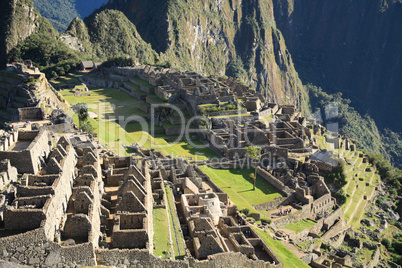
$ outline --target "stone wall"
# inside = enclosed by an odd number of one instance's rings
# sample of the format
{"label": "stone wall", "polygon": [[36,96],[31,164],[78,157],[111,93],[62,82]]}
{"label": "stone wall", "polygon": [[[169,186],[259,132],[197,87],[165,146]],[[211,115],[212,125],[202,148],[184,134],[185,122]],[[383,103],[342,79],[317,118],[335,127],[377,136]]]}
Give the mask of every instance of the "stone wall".
{"label": "stone wall", "polygon": [[[30,171],[32,172],[27,172],[23,170],[20,167],[19,172],[22,173],[24,173],[23,172],[36,174],[39,171],[38,160],[40,157],[49,156],[49,155],[51,148],[51,144],[49,144],[49,133],[46,131],[39,131],[34,139],[26,150],[30,152],[30,158],[32,165],[33,170]],[[19,133],[19,139],[24,139],[24,134],[30,134],[28,133]],[[21,166],[18,165],[14,165],[19,167]]]}
{"label": "stone wall", "polygon": [[237,110],[227,110],[216,112],[208,113],[208,115],[213,117],[214,116],[220,116],[235,115],[239,115],[247,113],[247,109],[241,109]]}
{"label": "stone wall", "polygon": [[379,247],[378,247],[375,252],[372,256],[372,259],[371,260],[367,266],[368,268],[372,268],[376,267],[379,261],[381,256],[381,252]]}
{"label": "stone wall", "polygon": [[65,123],[60,123],[62,124],[50,125],[44,125],[39,128],[41,130],[46,130],[51,132],[64,133],[70,133],[72,129],[71,124]]}
{"label": "stone wall", "polygon": [[280,263],[275,265],[261,261],[254,261],[250,259],[245,255],[237,252],[221,253],[209,256],[207,260],[201,261],[191,258],[183,260],[178,260],[174,261],[172,260],[160,259],[151,254],[146,250],[140,250],[136,249],[128,250],[129,249],[122,250],[114,249],[110,250],[98,249],[95,251],[96,255],[97,265],[111,266],[122,267],[120,266],[135,267],[151,267],[180,268],[190,267],[197,268],[235,267],[254,268],[282,268],[284,264]]}
{"label": "stone wall", "polygon": [[17,179],[18,172],[16,168],[12,166],[11,167],[10,161],[6,159],[7,160],[0,160],[0,189],[2,189],[11,182],[16,181]]}
{"label": "stone wall", "polygon": [[331,194],[329,193],[315,200],[314,201],[312,205],[312,210],[314,213],[325,212],[326,212],[332,209],[335,204],[335,201],[331,198]]}
{"label": "stone wall", "polygon": [[53,242],[47,240],[44,230],[41,228],[21,234],[8,237],[0,238],[0,259],[18,264],[28,265],[36,267],[57,267],[61,262],[64,267],[69,267],[90,266],[96,264],[93,246],[89,243],[79,245],[75,246],[63,247]]}
{"label": "stone wall", "polygon": [[336,223],[336,224],[331,227],[331,229],[326,232],[321,238],[323,241],[327,241],[328,240],[334,236],[338,234],[343,230],[346,225],[345,221],[342,218],[341,220]]}
{"label": "stone wall", "polygon": [[189,266],[196,268],[206,268],[227,267],[231,267],[254,268],[282,268],[284,264],[280,263],[275,265],[261,261],[254,261],[250,259],[245,255],[240,253],[229,252],[227,253],[221,253],[212,255],[208,257],[207,261],[199,261],[192,258],[189,259]]}
{"label": "stone wall", "polygon": [[18,109],[19,121],[42,120],[43,119],[45,115],[44,108],[38,107],[30,107],[28,108],[20,108]]}
{"label": "stone wall", "polygon": [[146,231],[147,230],[141,229],[138,230],[134,229],[129,229],[127,230],[114,230],[112,235],[113,247],[118,248],[146,248],[148,243],[148,235]]}
{"label": "stone wall", "polygon": [[175,261],[163,259],[160,259],[149,253],[148,250],[140,250],[136,249],[128,250],[129,249],[121,250],[115,249],[111,250],[97,249],[95,252],[98,265],[111,266],[122,267],[120,266],[137,267],[154,267],[177,268],[184,268],[188,267],[188,261]]}
{"label": "stone wall", "polygon": [[[32,141],[28,148],[22,151],[0,151],[0,159],[9,159],[12,166],[15,166],[19,168],[18,171],[21,173],[37,173],[39,169],[38,163],[39,157],[48,156],[50,151],[49,140],[47,131],[18,131],[18,140],[23,140]],[[17,140],[13,141],[16,142]]]}
{"label": "stone wall", "polygon": [[313,235],[314,236],[318,236],[321,231],[322,227],[323,229],[324,221],[326,220],[322,219],[319,219],[316,224],[309,229],[309,233]]}
{"label": "stone wall", "polygon": [[290,196],[292,192],[291,191],[291,190],[280,181],[273,176],[268,172],[260,167],[257,167],[257,173],[264,179],[269,183],[279,190],[286,194],[288,196]]}
{"label": "stone wall", "polygon": [[335,222],[337,220],[343,216],[342,208],[340,207],[337,209],[327,217],[325,218],[324,223],[324,227],[327,229],[332,226]]}
{"label": "stone wall", "polygon": [[184,130],[184,126],[178,125],[180,126],[174,127],[176,128],[164,127],[165,131],[165,134],[168,135],[178,135]]}
{"label": "stone wall", "polygon": [[4,210],[4,223],[5,229],[14,229],[31,230],[40,227],[42,223],[46,218],[43,209],[14,209],[10,210]]}
{"label": "stone wall", "polygon": [[278,199],[274,201],[269,202],[257,205],[253,205],[253,207],[257,210],[270,210],[275,209],[281,206],[285,206],[285,205],[289,204],[294,201],[294,198],[292,194],[291,196],[287,197],[283,197]]}
{"label": "stone wall", "polygon": [[308,207],[308,205],[304,205],[306,206],[303,206],[302,210],[284,217],[274,222],[274,224],[278,227],[284,226],[290,223],[294,223],[299,221],[305,218],[310,216],[310,210],[306,207]]}

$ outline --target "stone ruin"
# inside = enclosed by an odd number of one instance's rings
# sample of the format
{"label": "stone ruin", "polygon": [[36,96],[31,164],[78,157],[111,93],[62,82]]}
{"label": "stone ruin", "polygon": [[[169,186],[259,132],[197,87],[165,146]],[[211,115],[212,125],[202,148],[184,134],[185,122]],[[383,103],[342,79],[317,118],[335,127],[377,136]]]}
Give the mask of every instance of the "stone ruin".
{"label": "stone ruin", "polygon": [[31,173],[36,175],[44,164],[46,159],[49,155],[51,150],[51,139],[49,134],[46,130],[38,131],[25,131],[15,130],[2,137],[0,144],[0,159],[9,159],[11,165],[18,168],[19,173]]}
{"label": "stone ruin", "polygon": [[[207,139],[212,146],[224,156],[232,160],[246,157],[246,152],[245,147],[250,146],[259,146],[262,150],[262,155],[270,148],[278,148],[278,150],[285,150],[290,153],[312,153],[312,144],[310,131],[306,126],[306,120],[297,113],[295,109],[287,106],[280,106],[280,108],[275,114],[278,118],[282,118],[268,124],[261,121],[246,122],[243,126],[232,120],[224,119],[218,121],[212,119],[212,128],[207,131]],[[286,110],[287,114],[280,114]],[[290,110],[292,112],[289,117]]]}
{"label": "stone ruin", "polygon": [[[103,225],[113,226],[108,247],[119,248],[128,248],[149,249],[152,238],[149,236],[153,233],[152,212],[153,207],[150,177],[146,167],[141,167],[138,162],[131,157],[109,157],[104,159],[104,163],[102,168],[106,174],[105,179],[105,193],[102,199],[103,205],[107,208],[106,215],[103,215]],[[114,189],[118,190],[112,191]]]}

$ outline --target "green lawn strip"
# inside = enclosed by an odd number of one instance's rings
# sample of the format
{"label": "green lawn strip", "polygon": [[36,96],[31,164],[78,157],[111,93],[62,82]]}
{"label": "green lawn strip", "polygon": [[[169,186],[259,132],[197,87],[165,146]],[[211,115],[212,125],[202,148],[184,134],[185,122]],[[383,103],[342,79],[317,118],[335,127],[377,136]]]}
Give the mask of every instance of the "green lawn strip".
{"label": "green lawn strip", "polygon": [[124,83],[128,84],[131,88],[124,87],[128,89],[127,90],[131,91],[131,90],[137,94],[141,96],[142,95],[148,95],[147,93],[141,90],[140,91],[140,86],[128,81]]}
{"label": "green lawn strip", "polygon": [[[170,228],[172,236],[174,253],[175,253],[175,259],[179,258],[179,259],[185,256],[185,250],[186,246],[183,235],[181,231],[181,228],[177,213],[175,209],[174,208],[175,204],[173,195],[171,190],[170,187],[166,186],[165,185],[166,197],[168,203],[167,205],[169,216],[170,218],[172,214],[173,216],[170,220]],[[173,226],[173,221],[176,229],[176,231]],[[178,249],[178,247],[180,249],[180,253]]]}
{"label": "green lawn strip", "polygon": [[[203,145],[200,141],[192,141],[193,145],[189,143],[180,141],[175,143],[167,144],[169,146],[162,146],[164,147],[160,149],[165,152],[165,154],[177,156],[191,157],[193,161],[194,160],[208,160],[206,159],[217,157],[217,156],[210,148],[203,146],[203,148],[197,148],[192,145],[198,146]],[[159,147],[155,147],[156,149]]]}
{"label": "green lawn strip", "polygon": [[348,222],[355,209],[357,209],[356,207],[359,201],[363,194],[363,192],[360,185],[359,184],[359,188],[356,189],[354,194],[352,197],[351,201],[350,206],[349,206],[347,211],[345,211],[344,216],[346,221]]}
{"label": "green lawn strip", "polygon": [[251,206],[272,201],[277,197],[281,196],[281,193],[275,188],[259,176],[257,176],[256,185],[256,189],[254,192],[252,180],[249,178],[249,174],[255,171],[252,169],[231,169],[227,170],[213,169],[206,166],[201,166],[200,168],[220,187],[229,195],[231,200],[238,206],[239,210],[246,208],[255,213],[257,211]]}
{"label": "green lawn strip", "polygon": [[260,236],[264,241],[271,249],[277,256],[282,263],[283,263],[285,268],[309,268],[310,266],[305,263],[287,248],[279,241],[278,240],[274,240],[269,234],[253,226],[253,227]]}
{"label": "green lawn strip", "polygon": [[272,115],[265,117],[261,119],[260,120],[260,121],[267,122],[271,121],[273,117]]}
{"label": "green lawn strip", "polygon": [[[352,156],[351,162],[354,163],[356,162],[359,157],[359,153],[357,151],[353,157]],[[356,163],[355,166],[356,168]]]}
{"label": "green lawn strip", "polygon": [[313,221],[308,219],[303,219],[295,223],[290,223],[283,227],[281,227],[289,230],[294,231],[297,233],[298,233],[306,229],[308,229],[315,225],[317,223]]}
{"label": "green lawn strip", "polygon": [[232,117],[239,117],[250,116],[250,114],[248,113],[244,113],[242,114],[227,115],[219,116],[211,116],[211,118],[217,118]]}
{"label": "green lawn strip", "polygon": [[356,184],[356,183],[352,177],[351,179],[348,186],[346,190],[346,194],[352,195],[354,188],[355,190]]}
{"label": "green lawn strip", "polygon": [[141,91],[140,88],[140,86],[129,81],[125,81],[127,82],[123,82],[129,85],[135,89],[138,90],[136,89],[140,90],[138,92],[142,92],[143,94],[146,92]]}
{"label": "green lawn strip", "polygon": [[[174,125],[169,122],[163,122],[163,126],[166,128],[171,129],[182,128],[182,125]],[[184,130],[184,127],[183,128]]]}
{"label": "green lawn strip", "polygon": [[350,222],[350,225],[353,226],[357,225],[360,221],[361,216],[363,215],[365,206],[367,202],[366,200],[362,199],[361,200],[361,201],[358,207],[358,208],[355,209],[355,213],[352,218]]}
{"label": "green lawn strip", "polygon": [[160,256],[163,258],[167,258],[170,256],[166,252],[172,253],[172,247],[169,234],[169,230],[166,226],[168,222],[167,210],[164,208],[154,208],[153,211],[154,236],[153,239],[154,248],[153,254],[158,257]]}
{"label": "green lawn strip", "polygon": [[380,181],[380,175],[376,174],[375,174],[373,179],[372,180],[372,185],[378,186]]}
{"label": "green lawn strip", "polygon": [[153,86],[148,82],[137,77],[132,77],[131,79],[134,81],[138,82],[140,84],[144,85],[144,86],[152,88]]}
{"label": "green lawn strip", "polygon": [[207,170],[211,168],[205,166],[200,166],[200,167],[216,184],[228,194],[232,202],[234,202],[237,206],[239,210],[246,208],[250,210],[250,213],[258,213],[258,211],[240,194],[234,189],[231,188],[224,180],[220,179],[218,175],[211,170]]}
{"label": "green lawn strip", "polygon": [[163,100],[155,94],[150,94],[148,95],[147,96],[147,97],[155,102],[160,103],[165,103],[165,101]]}

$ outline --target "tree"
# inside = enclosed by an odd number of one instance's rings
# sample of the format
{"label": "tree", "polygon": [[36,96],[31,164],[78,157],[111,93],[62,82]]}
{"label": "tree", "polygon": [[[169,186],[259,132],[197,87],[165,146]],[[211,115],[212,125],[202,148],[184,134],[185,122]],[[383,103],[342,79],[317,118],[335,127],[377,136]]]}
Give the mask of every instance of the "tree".
{"label": "tree", "polygon": [[226,75],[233,77],[237,79],[241,79],[242,78],[246,75],[246,71],[244,70],[244,66],[241,58],[240,57],[236,57],[238,58],[233,59],[229,62],[227,66]]}
{"label": "tree", "polygon": [[254,173],[250,173],[250,176],[248,176],[252,179],[253,183],[253,190],[255,190],[255,184],[256,178]]}
{"label": "tree", "polygon": [[255,171],[254,175],[252,179],[253,179],[253,190],[255,190],[255,182],[257,174],[256,173],[257,168],[258,164],[258,160],[260,156],[260,154],[261,148],[257,146],[249,146],[245,148],[249,158],[252,160],[252,163],[255,162]]}
{"label": "tree", "polygon": [[88,117],[88,107],[86,106],[81,106],[78,111],[78,115],[79,121],[86,121]]}

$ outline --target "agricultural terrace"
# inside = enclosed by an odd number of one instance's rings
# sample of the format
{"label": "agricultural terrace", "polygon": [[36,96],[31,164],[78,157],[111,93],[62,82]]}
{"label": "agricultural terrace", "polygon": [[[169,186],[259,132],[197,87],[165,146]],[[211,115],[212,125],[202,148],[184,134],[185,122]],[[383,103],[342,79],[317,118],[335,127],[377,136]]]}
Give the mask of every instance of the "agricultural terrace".
{"label": "agricultural terrace", "polygon": [[346,201],[342,206],[344,213],[344,219],[350,226],[355,227],[359,224],[369,203],[372,198],[375,188],[378,187],[380,180],[380,176],[376,172],[375,167],[368,163],[363,163],[363,157],[364,153],[359,151],[354,152],[347,150],[341,153],[346,161],[347,184],[343,188],[347,196]]}

